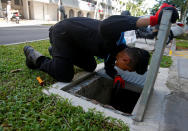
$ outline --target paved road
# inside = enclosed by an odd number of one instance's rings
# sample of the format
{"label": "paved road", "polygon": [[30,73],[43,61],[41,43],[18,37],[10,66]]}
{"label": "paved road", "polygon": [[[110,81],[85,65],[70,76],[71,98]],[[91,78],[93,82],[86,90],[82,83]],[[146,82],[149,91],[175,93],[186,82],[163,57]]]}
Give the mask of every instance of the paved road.
{"label": "paved road", "polygon": [[44,39],[48,38],[48,30],[50,26],[38,25],[39,26],[34,25],[36,26],[26,26],[10,27],[0,27],[0,45],[7,44],[11,44],[22,43],[27,41],[31,41]]}

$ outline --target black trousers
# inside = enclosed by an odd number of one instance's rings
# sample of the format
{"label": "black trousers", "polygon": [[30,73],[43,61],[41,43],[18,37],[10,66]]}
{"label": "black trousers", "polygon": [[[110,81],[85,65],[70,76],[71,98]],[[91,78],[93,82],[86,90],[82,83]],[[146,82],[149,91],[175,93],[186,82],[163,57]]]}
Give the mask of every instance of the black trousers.
{"label": "black trousers", "polygon": [[85,71],[92,72],[95,70],[96,66],[96,62],[94,58],[95,57],[85,57],[79,58],[75,61],[71,61],[70,59],[58,57],[54,57],[51,59],[50,59],[46,57],[41,64],[40,69],[40,70],[45,72],[47,73],[57,80],[63,82],[70,82],[73,78],[74,74],[74,70],[73,65],[75,65],[85,70]]}
{"label": "black trousers", "polygon": [[57,80],[61,82],[69,82],[73,79],[74,75],[74,65],[75,65],[85,70],[85,71],[92,72],[95,70],[97,64],[95,60],[94,56],[89,56],[80,51],[75,48],[72,47],[70,43],[71,42],[67,35],[66,36],[66,32],[61,32],[63,33],[57,34],[54,33],[51,37],[50,35],[50,40],[52,47],[52,59],[46,57],[41,61],[40,70],[45,72],[47,73]]}

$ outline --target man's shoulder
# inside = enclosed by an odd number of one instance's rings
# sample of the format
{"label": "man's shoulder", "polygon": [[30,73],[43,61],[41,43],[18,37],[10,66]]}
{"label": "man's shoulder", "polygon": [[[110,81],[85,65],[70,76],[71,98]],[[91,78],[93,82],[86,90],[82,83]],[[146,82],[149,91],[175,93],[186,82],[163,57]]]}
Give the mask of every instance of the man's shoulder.
{"label": "man's shoulder", "polygon": [[69,18],[65,20],[68,21],[73,24],[82,26],[83,27],[87,27],[91,29],[97,29],[97,28],[99,25],[101,21],[98,20],[85,17],[72,17],[74,18]]}
{"label": "man's shoulder", "polygon": [[82,22],[87,21],[91,21],[100,22],[100,20],[90,18],[86,17],[74,17],[66,19],[68,21],[84,21]]}

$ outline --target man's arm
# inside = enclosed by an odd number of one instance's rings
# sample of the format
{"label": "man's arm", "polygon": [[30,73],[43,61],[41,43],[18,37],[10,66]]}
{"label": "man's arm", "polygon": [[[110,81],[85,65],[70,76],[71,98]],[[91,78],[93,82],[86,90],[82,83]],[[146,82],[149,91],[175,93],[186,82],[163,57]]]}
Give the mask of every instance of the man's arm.
{"label": "man's arm", "polygon": [[126,31],[133,30],[137,29],[137,24],[136,24],[138,19],[140,18],[137,17],[129,16],[115,15],[114,16],[110,16],[110,17],[102,21],[100,25],[100,32],[104,39],[111,40],[116,40],[116,42],[119,38],[121,33]]}
{"label": "man's arm", "polygon": [[100,31],[102,35],[105,39],[118,39],[122,31],[123,32],[133,30],[135,30],[141,27],[148,26],[150,23],[150,18],[144,17],[125,16],[117,15],[113,15],[115,16],[112,16],[107,19],[103,20],[103,21],[100,25]]}
{"label": "man's arm", "polygon": [[150,18],[148,17],[142,17],[138,19],[136,23],[136,27],[138,28],[142,27],[146,27],[146,26],[150,25]]}
{"label": "man's arm", "polygon": [[146,17],[139,17],[129,16],[115,15],[108,18],[102,21],[100,25],[100,31],[102,36],[106,39],[115,40],[119,37],[121,32],[129,31],[130,30],[135,30],[138,28],[150,25],[153,26],[160,24],[160,21],[162,16],[163,10],[170,10],[173,12],[171,20],[172,24],[173,22],[174,24],[179,17],[179,15],[175,7],[172,6],[165,3],[164,3],[154,16]]}

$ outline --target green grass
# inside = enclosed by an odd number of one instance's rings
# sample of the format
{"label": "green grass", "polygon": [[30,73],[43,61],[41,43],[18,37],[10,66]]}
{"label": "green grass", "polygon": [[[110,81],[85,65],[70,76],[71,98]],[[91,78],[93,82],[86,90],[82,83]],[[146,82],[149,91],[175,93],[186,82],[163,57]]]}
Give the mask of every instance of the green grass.
{"label": "green grass", "polygon": [[53,26],[55,24],[43,24],[41,25],[49,26]]}
{"label": "green grass", "polygon": [[[25,57],[23,54],[23,48],[26,44],[19,44],[21,45],[0,46],[0,130],[96,130],[94,131],[103,130],[129,130],[127,126],[121,121],[108,117],[104,117],[102,113],[91,110],[87,112],[83,111],[82,107],[76,107],[72,106],[68,100],[62,100],[54,96],[48,96],[42,93],[42,89],[46,88],[50,85],[56,82],[55,80],[45,73],[35,70],[28,69],[25,65]],[[48,40],[31,43],[27,43],[31,45],[40,52],[45,55],[49,56],[48,49],[49,45],[50,45]],[[45,82],[44,86],[39,85],[36,79],[37,76],[40,76]]]}
{"label": "green grass", "polygon": [[179,47],[188,48],[188,40],[180,40],[180,39],[176,41],[176,47]]}
{"label": "green grass", "polygon": [[188,34],[186,33],[185,33],[181,35],[176,37],[176,39],[179,39],[188,40]]}
{"label": "green grass", "polygon": [[169,68],[172,64],[173,62],[171,56],[163,56],[160,64],[160,67],[165,68]]}
{"label": "green grass", "polygon": [[[171,56],[164,56],[166,55],[162,56],[162,61],[161,59],[160,67],[165,68],[169,68],[172,64],[173,62]],[[151,62],[152,54],[151,52],[150,56],[151,55],[150,60],[149,64]]]}

